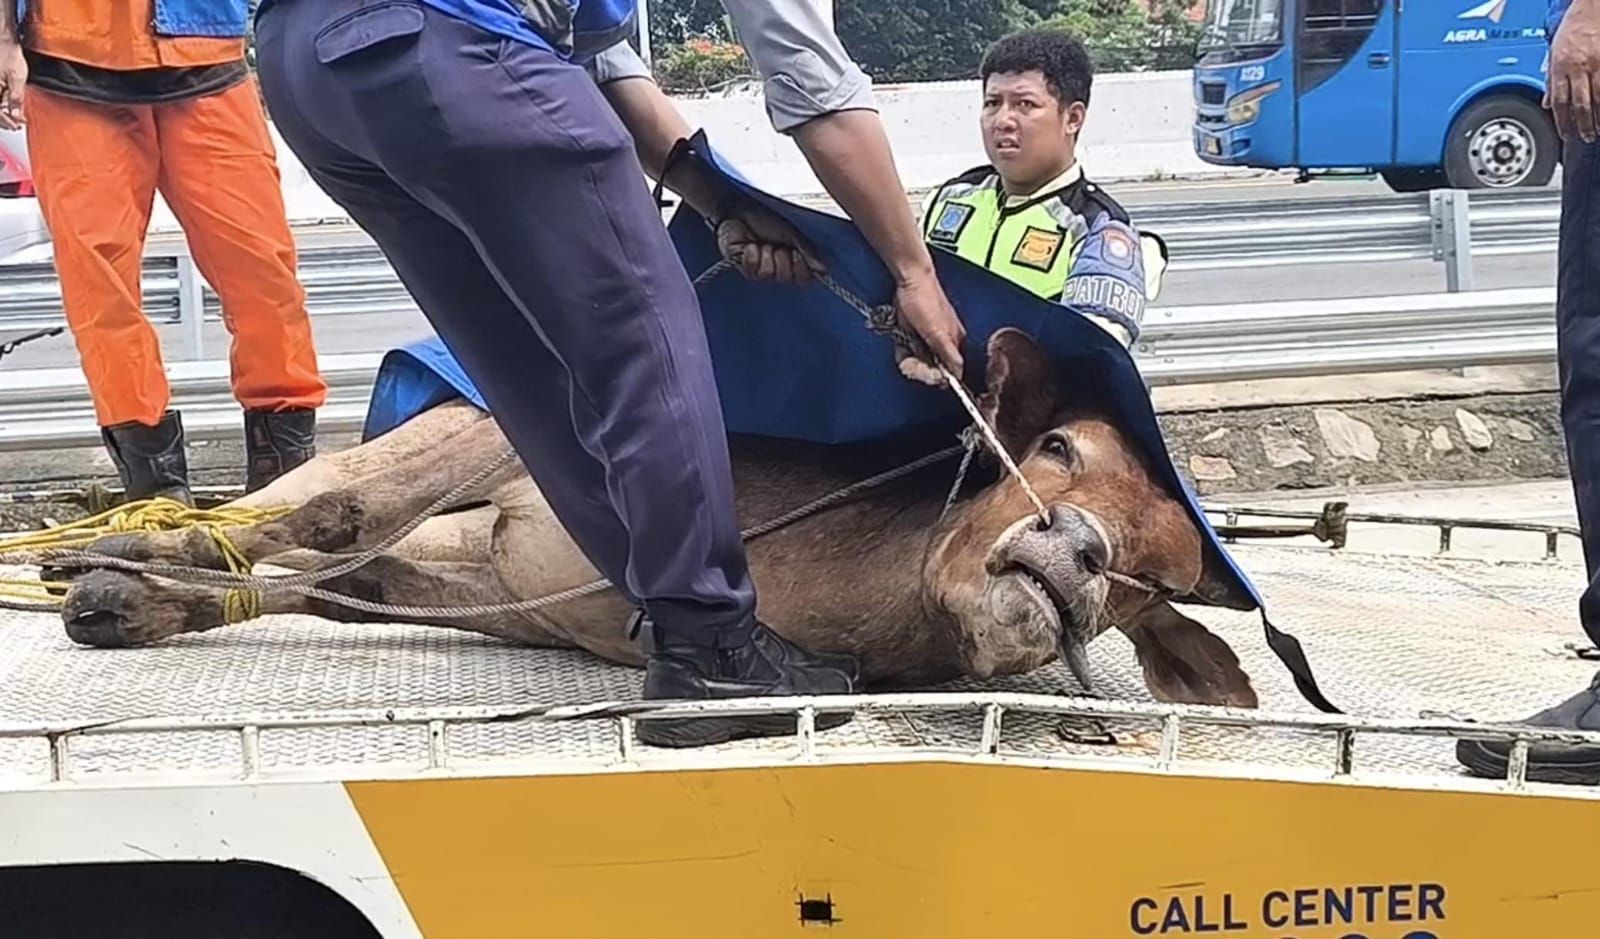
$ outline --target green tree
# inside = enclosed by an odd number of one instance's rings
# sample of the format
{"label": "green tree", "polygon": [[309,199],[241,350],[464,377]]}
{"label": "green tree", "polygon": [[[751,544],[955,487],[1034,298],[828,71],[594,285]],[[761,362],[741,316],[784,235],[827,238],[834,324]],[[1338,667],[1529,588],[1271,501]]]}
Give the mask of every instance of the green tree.
{"label": "green tree", "polygon": [[852,56],[875,80],[887,82],[975,78],[983,52],[992,41],[1036,18],[1021,0],[917,0],[913,2],[885,2],[881,0],[836,0],[835,17],[838,33]]}
{"label": "green tree", "polygon": [[1084,44],[1098,72],[1113,72],[1133,70],[1142,67],[1149,58],[1147,46],[1149,23],[1143,10],[1135,0],[1058,0],[1052,15],[1042,24],[1045,28],[1062,30],[1077,36]]}
{"label": "green tree", "polygon": [[1022,6],[1037,19],[1044,19],[1054,15],[1061,0],[1019,0]]}
{"label": "green tree", "polygon": [[733,39],[731,24],[719,0],[654,0],[650,5],[649,31],[653,50],[662,50],[685,43],[691,39],[703,39],[725,42]]}
{"label": "green tree", "polygon": [[652,70],[658,83],[668,94],[691,94],[711,92],[753,80],[754,70],[743,48],[735,43],[719,41],[703,37],[693,37],[679,44],[667,46],[653,59]]}
{"label": "green tree", "polygon": [[1152,69],[1185,69],[1193,66],[1200,27],[1188,19],[1186,0],[1153,0],[1149,15],[1137,0],[1051,0],[1042,26],[1064,30],[1079,37],[1089,52],[1097,72],[1138,71]]}
{"label": "green tree", "polygon": [[[1188,68],[1193,65],[1200,28],[1186,16],[1193,0],[1150,0],[1147,6],[1134,0],[835,0],[836,27],[848,51],[877,82],[965,79],[975,77],[984,51],[991,42],[1016,29],[1039,25],[1069,31],[1084,41],[1099,72]],[[686,91],[723,84],[748,71],[748,62],[722,48],[737,38],[719,0],[651,0],[650,34],[657,73],[674,90]]]}
{"label": "green tree", "polygon": [[1150,17],[1152,48],[1150,68],[1161,70],[1192,68],[1198,57],[1198,47],[1203,28],[1201,23],[1190,17],[1189,13],[1195,4],[1189,0],[1152,0]]}

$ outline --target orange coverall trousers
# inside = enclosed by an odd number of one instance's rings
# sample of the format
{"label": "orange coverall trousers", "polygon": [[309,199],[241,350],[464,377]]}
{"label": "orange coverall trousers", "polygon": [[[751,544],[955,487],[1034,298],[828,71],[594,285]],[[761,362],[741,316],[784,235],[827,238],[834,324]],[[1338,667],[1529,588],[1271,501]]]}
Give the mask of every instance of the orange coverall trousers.
{"label": "orange coverall trousers", "polygon": [[[327,388],[319,373],[304,291],[297,278],[295,245],[287,221],[275,153],[253,78],[220,93],[172,103],[125,106],[90,102],[30,87],[25,96],[28,143],[39,203],[51,237],[67,316],[101,427],[128,422],[156,425],[171,401],[157,333],[142,311],[141,260],[155,192],[159,189],[184,230],[197,268],[220,297],[224,322],[232,337],[230,360],[234,395],[243,408],[268,411],[321,407]],[[76,32],[60,18],[85,7],[42,0],[34,7],[55,17],[26,42],[37,51],[105,68],[200,64],[216,49],[215,40],[167,39],[150,36],[150,0],[119,0],[81,16],[111,19]]]}

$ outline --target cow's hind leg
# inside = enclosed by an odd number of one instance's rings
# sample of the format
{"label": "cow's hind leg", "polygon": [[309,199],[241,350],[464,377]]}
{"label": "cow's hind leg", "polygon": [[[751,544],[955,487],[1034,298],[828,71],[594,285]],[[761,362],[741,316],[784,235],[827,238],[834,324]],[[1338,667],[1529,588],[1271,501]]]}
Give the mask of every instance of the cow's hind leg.
{"label": "cow's hind leg", "polygon": [[443,443],[488,418],[485,412],[463,399],[453,399],[424,411],[378,437],[348,448],[326,452],[282,475],[264,487],[230,502],[230,507],[253,508],[295,507],[303,504],[317,494],[360,486],[363,481],[387,471],[397,464],[423,454],[430,454],[437,458]]}
{"label": "cow's hind leg", "polygon": [[[220,536],[251,564],[300,547],[324,552],[361,551],[389,536],[439,499],[509,451],[505,439],[493,421],[480,413],[480,419],[468,422],[429,450],[398,452],[404,457],[347,485],[311,494],[303,504],[278,519],[221,530]],[[118,535],[100,539],[90,546],[89,551],[135,561],[224,569],[228,567],[216,536],[196,527],[177,531]],[[487,501],[495,490],[525,471],[514,458],[493,475],[460,496],[458,506]],[[363,446],[377,447],[384,437]]]}
{"label": "cow's hind leg", "polygon": [[[369,613],[341,604],[281,591],[255,595],[171,582],[109,570],[96,570],[81,576],[68,594],[63,611],[65,630],[73,642],[98,647],[143,646],[178,634],[205,631],[270,614],[309,614],[347,623],[412,623],[451,627],[529,645],[555,647],[572,645],[544,626],[537,613],[459,618]],[[514,600],[490,564],[481,562],[421,561],[384,553],[356,570],[316,585],[325,591],[377,603],[419,607],[455,607],[502,603]],[[270,563],[296,569],[322,569],[349,559],[342,556],[302,550],[271,558]]]}

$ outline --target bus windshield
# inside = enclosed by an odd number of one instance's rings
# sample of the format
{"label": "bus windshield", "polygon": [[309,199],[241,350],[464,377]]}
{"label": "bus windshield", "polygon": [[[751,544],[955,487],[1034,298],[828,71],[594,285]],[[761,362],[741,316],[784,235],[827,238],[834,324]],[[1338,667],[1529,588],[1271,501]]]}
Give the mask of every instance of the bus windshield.
{"label": "bus windshield", "polygon": [[1282,0],[1208,0],[1201,51],[1220,51],[1246,46],[1277,45],[1281,40],[1282,14]]}

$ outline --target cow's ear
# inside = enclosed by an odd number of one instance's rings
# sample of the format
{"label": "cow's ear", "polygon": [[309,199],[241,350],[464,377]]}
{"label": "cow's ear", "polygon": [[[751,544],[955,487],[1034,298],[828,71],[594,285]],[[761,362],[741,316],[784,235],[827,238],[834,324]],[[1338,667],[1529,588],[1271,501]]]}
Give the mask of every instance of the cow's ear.
{"label": "cow's ear", "polygon": [[1234,650],[1222,639],[1163,601],[1153,605],[1137,615],[1133,623],[1122,627],[1126,635],[1132,640],[1148,686],[1154,697],[1163,702],[1253,709],[1258,707],[1258,697]]}
{"label": "cow's ear", "polygon": [[1019,460],[1034,440],[1052,428],[1057,410],[1057,390],[1052,364],[1038,344],[1024,331],[1009,327],[994,332],[987,344],[986,391],[980,401],[980,408],[1014,461]]}

